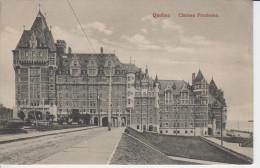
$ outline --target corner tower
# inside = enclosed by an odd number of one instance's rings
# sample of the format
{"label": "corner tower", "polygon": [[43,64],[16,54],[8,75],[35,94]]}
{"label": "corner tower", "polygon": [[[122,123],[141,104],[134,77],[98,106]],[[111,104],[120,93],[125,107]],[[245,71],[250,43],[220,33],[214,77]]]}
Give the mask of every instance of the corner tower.
{"label": "corner tower", "polygon": [[53,114],[57,120],[56,109],[56,101],[55,82],[56,68],[57,70],[56,59],[56,49],[52,34],[48,27],[46,20],[40,10],[39,11],[30,30],[24,30],[24,31],[16,47],[13,51],[13,65],[15,72],[16,103],[16,107],[14,110],[14,117],[22,115],[26,117],[23,119],[34,119],[36,113],[36,115],[38,120],[40,120],[49,115]]}

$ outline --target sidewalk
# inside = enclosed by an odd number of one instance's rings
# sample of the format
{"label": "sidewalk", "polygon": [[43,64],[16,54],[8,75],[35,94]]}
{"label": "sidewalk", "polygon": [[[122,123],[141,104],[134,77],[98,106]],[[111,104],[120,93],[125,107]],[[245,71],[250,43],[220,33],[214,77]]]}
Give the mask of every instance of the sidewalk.
{"label": "sidewalk", "polygon": [[[34,164],[89,164],[109,164],[110,161],[121,138],[121,136],[125,128],[121,127],[117,128],[112,128],[111,132],[106,131],[103,133],[89,139],[73,147],[64,150],[51,156],[36,163]],[[103,128],[106,129],[108,128]]]}
{"label": "sidewalk", "polygon": [[74,128],[58,130],[49,131],[41,132],[35,132],[27,134],[20,134],[10,135],[0,136],[0,144],[7,143],[11,141],[16,141],[28,139],[39,137],[50,135],[58,134],[63,133],[76,131],[90,129],[97,127],[95,126],[89,126],[91,127],[86,127]]}
{"label": "sidewalk", "polygon": [[[251,158],[252,160],[253,158],[253,148],[245,147],[238,146],[240,145],[237,143],[231,143],[223,141],[223,146],[236,152]],[[217,144],[221,145],[221,140],[218,139],[213,137],[203,137],[206,139]]]}

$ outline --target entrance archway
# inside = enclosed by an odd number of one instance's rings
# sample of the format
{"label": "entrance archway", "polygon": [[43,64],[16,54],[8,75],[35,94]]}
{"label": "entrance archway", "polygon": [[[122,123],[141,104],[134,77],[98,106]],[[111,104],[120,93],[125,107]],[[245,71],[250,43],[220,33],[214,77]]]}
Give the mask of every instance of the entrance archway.
{"label": "entrance archway", "polygon": [[112,117],[112,127],[117,127],[118,125],[118,119],[116,117]]}
{"label": "entrance archway", "polygon": [[121,126],[126,126],[126,119],[127,118],[123,117],[121,119]]}
{"label": "entrance archway", "polygon": [[212,135],[212,128],[208,128],[208,135]]}
{"label": "entrance archway", "polygon": [[149,125],[149,131],[153,131],[153,126],[151,125]]}
{"label": "entrance archway", "polygon": [[102,117],[102,125],[103,127],[107,127],[108,125],[108,117],[104,117],[103,119]]}
{"label": "entrance archway", "polygon": [[98,123],[98,117],[95,117],[94,120],[94,125],[96,126],[100,125]]}

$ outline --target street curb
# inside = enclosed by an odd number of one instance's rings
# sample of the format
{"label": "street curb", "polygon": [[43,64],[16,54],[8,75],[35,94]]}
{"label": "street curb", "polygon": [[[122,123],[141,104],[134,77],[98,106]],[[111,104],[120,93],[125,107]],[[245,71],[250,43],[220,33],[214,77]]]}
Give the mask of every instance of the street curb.
{"label": "street curb", "polygon": [[231,154],[236,157],[240,159],[248,162],[252,164],[253,164],[253,159],[249,157],[235,151],[226,147],[220,145],[216,143],[206,139],[207,138],[201,137],[199,136],[200,139],[220,149],[221,150],[222,150],[230,154]]}
{"label": "street curb", "polygon": [[117,144],[114,149],[110,156],[110,157],[107,162],[107,165],[110,165],[110,163],[113,157],[118,146],[123,134],[125,133],[122,133],[117,143]]}
{"label": "street curb", "polygon": [[14,142],[26,140],[31,139],[39,138],[41,137],[54,135],[63,134],[74,132],[86,130],[91,129],[98,128],[100,127],[87,127],[87,128],[76,130],[70,130],[62,132],[55,133],[51,133],[42,135],[32,136],[31,137],[19,138],[10,140],[6,140],[0,141],[0,144],[4,144]]}

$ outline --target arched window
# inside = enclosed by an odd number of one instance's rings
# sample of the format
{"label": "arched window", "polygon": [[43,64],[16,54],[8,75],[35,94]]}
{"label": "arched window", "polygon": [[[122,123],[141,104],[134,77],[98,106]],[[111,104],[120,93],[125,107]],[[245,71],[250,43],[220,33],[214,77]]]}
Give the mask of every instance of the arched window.
{"label": "arched window", "polygon": [[75,60],[74,62],[74,66],[77,66],[77,62]]}

